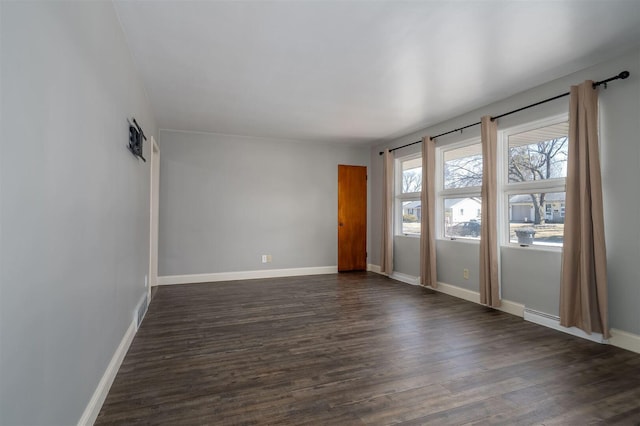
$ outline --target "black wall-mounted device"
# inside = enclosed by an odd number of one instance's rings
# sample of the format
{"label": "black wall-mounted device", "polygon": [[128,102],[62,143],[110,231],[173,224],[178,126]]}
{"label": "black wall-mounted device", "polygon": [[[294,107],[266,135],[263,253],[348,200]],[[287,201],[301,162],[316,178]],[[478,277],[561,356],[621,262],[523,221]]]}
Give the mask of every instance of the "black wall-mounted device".
{"label": "black wall-mounted device", "polygon": [[143,156],[143,141],[147,139],[142,129],[137,122],[135,118],[132,118],[133,123],[130,121],[128,121],[129,125],[129,143],[128,148],[135,156],[140,158],[146,162],[146,160]]}

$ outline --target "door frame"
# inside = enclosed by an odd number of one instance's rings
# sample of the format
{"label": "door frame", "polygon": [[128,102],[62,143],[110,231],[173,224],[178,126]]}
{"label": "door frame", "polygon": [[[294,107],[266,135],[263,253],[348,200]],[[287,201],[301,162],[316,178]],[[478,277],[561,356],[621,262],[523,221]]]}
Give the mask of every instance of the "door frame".
{"label": "door frame", "polygon": [[160,150],[155,138],[151,135],[150,176],[150,194],[149,198],[150,202],[149,207],[150,220],[149,237],[149,260],[148,283],[148,295],[150,300],[151,292],[151,288],[158,285],[158,251],[159,199],[159,178],[160,156]]}

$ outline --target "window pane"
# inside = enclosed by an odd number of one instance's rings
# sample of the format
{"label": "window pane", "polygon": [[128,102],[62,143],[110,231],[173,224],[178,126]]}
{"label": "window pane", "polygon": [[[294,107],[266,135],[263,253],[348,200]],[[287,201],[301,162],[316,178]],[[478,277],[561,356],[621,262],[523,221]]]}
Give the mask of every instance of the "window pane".
{"label": "window pane", "polygon": [[421,191],[422,177],[422,158],[416,158],[402,162],[402,193],[408,193],[419,192]]}
{"label": "window pane", "polygon": [[509,182],[524,182],[566,177],[566,171],[568,143],[568,122],[561,123],[509,136],[509,155],[508,168]]}
{"label": "window pane", "polygon": [[518,194],[509,196],[509,212],[510,242],[525,246],[530,245],[540,245],[563,246],[565,192],[557,192],[555,193],[544,193]]}
{"label": "window pane", "polygon": [[444,199],[444,236],[447,238],[479,238],[480,234],[480,221],[481,197],[468,197],[466,198],[448,198]]}
{"label": "window pane", "polygon": [[482,180],[482,152],[480,143],[450,150],[444,152],[444,189],[471,187],[476,186],[481,186]]}
{"label": "window pane", "polygon": [[421,202],[419,200],[415,201],[402,201],[402,234],[409,235],[420,235],[421,206]]}

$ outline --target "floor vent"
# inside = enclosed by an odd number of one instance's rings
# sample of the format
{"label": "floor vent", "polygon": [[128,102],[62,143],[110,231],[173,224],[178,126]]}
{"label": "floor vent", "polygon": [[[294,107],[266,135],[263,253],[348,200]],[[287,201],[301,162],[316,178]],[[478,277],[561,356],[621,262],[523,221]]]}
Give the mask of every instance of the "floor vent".
{"label": "floor vent", "polygon": [[551,328],[569,334],[598,343],[609,343],[600,333],[595,333],[589,334],[575,327],[570,327],[568,328],[560,325],[559,317],[527,308],[524,309],[524,319],[527,321]]}
{"label": "floor vent", "polygon": [[147,311],[148,305],[148,296],[145,292],[145,294],[143,298],[139,304],[137,309],[136,310],[136,331],[138,330],[140,326]]}
{"label": "floor vent", "polygon": [[[526,316],[528,317],[539,317],[558,322],[558,324],[560,319],[558,316],[527,308],[526,307],[524,311]],[[529,320],[529,318],[525,319]],[[532,321],[530,322],[534,322],[536,321]]]}

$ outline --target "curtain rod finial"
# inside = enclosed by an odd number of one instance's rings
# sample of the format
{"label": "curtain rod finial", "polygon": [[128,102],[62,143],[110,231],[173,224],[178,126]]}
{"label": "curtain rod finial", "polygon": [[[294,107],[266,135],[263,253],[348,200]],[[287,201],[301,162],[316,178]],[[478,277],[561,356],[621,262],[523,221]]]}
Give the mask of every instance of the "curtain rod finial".
{"label": "curtain rod finial", "polygon": [[617,76],[621,79],[625,79],[629,77],[630,75],[629,71],[625,71],[627,70],[623,71]]}

